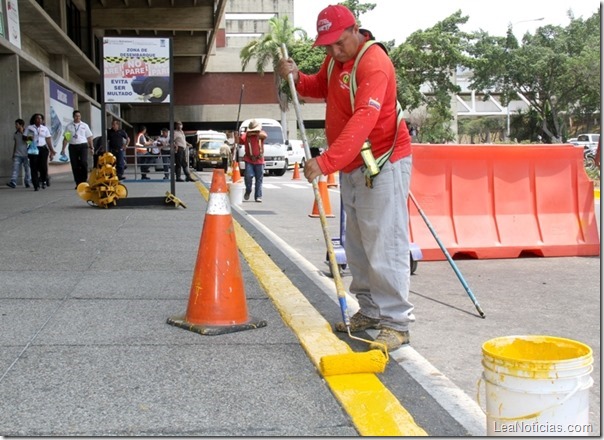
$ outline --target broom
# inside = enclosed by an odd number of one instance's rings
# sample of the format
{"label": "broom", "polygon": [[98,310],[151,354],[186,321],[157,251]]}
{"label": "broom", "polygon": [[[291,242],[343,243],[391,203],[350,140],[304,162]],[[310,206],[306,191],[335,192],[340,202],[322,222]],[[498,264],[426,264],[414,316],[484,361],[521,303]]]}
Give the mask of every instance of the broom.
{"label": "broom", "polygon": [[[324,376],[361,373],[380,373],[384,371],[388,360],[388,354],[387,347],[382,344],[382,350],[372,350],[362,353],[352,353],[323,356],[320,360],[320,370]],[[347,308],[346,294],[337,263],[334,248],[330,238],[324,209],[316,177],[312,182],[313,191],[319,214],[323,234],[327,250],[328,258],[336,288],[337,295],[343,320],[350,338],[371,344],[375,342],[352,335],[350,329],[350,321]],[[310,149],[305,131],[304,122],[301,116],[300,106],[293,75],[290,71],[288,75],[288,83],[292,96],[299,128],[301,132],[305,154],[307,161],[311,159]],[[286,44],[281,44],[281,54],[284,59],[289,59]]]}

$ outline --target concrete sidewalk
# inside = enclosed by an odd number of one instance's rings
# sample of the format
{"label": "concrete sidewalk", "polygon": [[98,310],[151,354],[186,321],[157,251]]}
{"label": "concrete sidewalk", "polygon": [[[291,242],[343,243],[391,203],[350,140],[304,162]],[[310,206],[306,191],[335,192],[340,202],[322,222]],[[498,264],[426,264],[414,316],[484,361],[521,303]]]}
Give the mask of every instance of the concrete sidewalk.
{"label": "concrete sidewalk", "polygon": [[[199,183],[178,183],[176,194],[188,208],[163,207],[102,209],[88,206],[74,191],[71,174],[54,174],[51,187],[37,192],[20,187],[0,189],[0,233],[3,249],[0,259],[0,436],[303,436],[412,435],[467,435],[466,431],[450,417],[410,378],[397,381],[406,390],[390,392],[374,374],[353,385],[353,398],[341,380],[324,380],[315,368],[316,354],[306,351],[297,336],[283,320],[276,299],[269,297],[245,259],[241,258],[249,315],[269,322],[264,328],[216,336],[204,336],[166,324],[167,318],[186,311],[206,206]],[[169,189],[168,182],[125,182],[131,197],[158,197]],[[420,428],[397,399],[404,391],[419,399],[413,412],[433,421]],[[332,332],[309,318],[303,325],[319,328],[317,335]],[[310,312],[299,318],[291,311],[286,322],[305,321]],[[293,272],[297,285],[308,282],[300,272]],[[301,297],[287,295],[282,300],[303,304]],[[250,237],[247,247],[256,246]]]}

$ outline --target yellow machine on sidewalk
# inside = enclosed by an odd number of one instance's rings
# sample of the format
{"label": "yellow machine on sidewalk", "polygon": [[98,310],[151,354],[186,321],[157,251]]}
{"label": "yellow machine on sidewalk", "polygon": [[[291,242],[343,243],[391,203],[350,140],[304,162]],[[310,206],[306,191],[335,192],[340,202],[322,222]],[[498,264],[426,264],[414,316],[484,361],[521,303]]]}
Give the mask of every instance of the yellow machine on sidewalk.
{"label": "yellow machine on sidewalk", "polygon": [[107,208],[111,205],[116,205],[118,199],[126,198],[128,194],[127,188],[119,182],[115,167],[116,157],[112,154],[107,152],[98,159],[98,166],[91,171],[88,181],[80,183],[77,188],[78,195],[90,205]]}

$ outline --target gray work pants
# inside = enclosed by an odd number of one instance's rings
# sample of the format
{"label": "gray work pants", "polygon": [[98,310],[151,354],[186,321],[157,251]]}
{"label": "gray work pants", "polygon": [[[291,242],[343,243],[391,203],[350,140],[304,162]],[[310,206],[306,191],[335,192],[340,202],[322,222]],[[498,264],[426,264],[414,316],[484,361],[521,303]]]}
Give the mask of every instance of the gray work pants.
{"label": "gray work pants", "polygon": [[346,216],[346,225],[345,248],[347,261],[352,277],[350,293],[355,295],[359,303],[361,313],[368,317],[380,319],[382,325],[398,330],[408,330],[409,323],[415,320],[413,313],[413,306],[409,301],[410,270],[409,229],[409,217],[407,205],[411,174],[411,157],[406,157],[394,163],[387,162],[378,176],[373,180],[373,188],[366,187],[363,167],[341,175],[341,193]]}

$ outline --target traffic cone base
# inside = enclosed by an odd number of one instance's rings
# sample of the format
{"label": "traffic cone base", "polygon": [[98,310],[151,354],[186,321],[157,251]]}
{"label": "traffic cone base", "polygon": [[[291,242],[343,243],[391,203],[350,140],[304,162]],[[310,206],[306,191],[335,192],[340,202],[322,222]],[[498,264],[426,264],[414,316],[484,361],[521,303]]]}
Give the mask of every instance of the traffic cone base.
{"label": "traffic cone base", "polygon": [[210,194],[206,211],[186,314],[169,318],[168,324],[183,328],[204,335],[214,335],[264,327],[267,322],[253,319],[248,316],[244,287],[229,200],[224,169],[215,169],[210,189]]}
{"label": "traffic cone base", "polygon": [[[318,186],[320,196],[326,218],[331,218],[335,217],[332,212],[329,195],[325,178],[325,176],[321,176],[319,179]],[[312,212],[308,217],[315,218],[320,217],[318,206],[316,199],[315,199]]]}
{"label": "traffic cone base", "polygon": [[264,320],[257,320],[252,318],[246,323],[232,325],[214,326],[208,325],[192,324],[186,321],[186,316],[180,316],[168,318],[167,323],[174,326],[178,327],[203,335],[212,336],[260,328],[267,326],[267,322]]}

